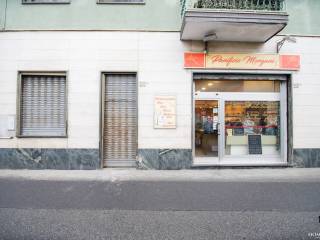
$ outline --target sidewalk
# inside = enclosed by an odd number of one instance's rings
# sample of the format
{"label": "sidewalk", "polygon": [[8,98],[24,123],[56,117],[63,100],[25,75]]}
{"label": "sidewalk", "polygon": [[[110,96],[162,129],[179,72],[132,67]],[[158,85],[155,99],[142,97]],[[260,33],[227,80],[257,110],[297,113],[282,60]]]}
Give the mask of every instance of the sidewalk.
{"label": "sidewalk", "polygon": [[94,170],[0,170],[0,181],[5,179],[24,180],[55,181],[90,181],[109,182],[126,181],[169,182],[173,181],[178,182],[320,182],[320,168],[301,169],[297,168],[275,169],[266,168],[260,169],[220,169],[198,170],[147,170],[125,169],[110,169]]}
{"label": "sidewalk", "polygon": [[0,208],[63,209],[86,209],[166,211],[166,210],[185,211],[278,211],[300,212],[320,211],[320,169],[242,169],[158,171],[127,169],[105,169],[93,171],[22,170],[0,170]]}

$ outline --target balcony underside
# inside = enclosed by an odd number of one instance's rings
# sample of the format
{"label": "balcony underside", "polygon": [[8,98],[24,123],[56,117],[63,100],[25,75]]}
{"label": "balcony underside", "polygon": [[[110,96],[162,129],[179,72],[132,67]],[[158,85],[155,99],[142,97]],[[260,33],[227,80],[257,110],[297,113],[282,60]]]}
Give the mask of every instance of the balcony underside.
{"label": "balcony underside", "polygon": [[183,20],[181,31],[181,40],[198,40],[203,41],[206,35],[215,35],[213,41],[226,41],[249,42],[265,42],[282,30],[288,24],[288,14],[284,12],[271,12],[249,11],[230,11],[202,9],[186,10]]}

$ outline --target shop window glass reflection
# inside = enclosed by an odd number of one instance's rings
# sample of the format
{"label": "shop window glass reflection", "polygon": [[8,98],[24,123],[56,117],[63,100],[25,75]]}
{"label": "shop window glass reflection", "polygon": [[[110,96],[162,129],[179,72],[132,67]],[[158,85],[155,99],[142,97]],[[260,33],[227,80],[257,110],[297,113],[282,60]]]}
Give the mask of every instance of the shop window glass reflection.
{"label": "shop window glass reflection", "polygon": [[249,155],[249,150],[248,135],[256,135],[261,136],[261,146],[263,155],[280,155],[280,101],[225,101],[225,155]]}

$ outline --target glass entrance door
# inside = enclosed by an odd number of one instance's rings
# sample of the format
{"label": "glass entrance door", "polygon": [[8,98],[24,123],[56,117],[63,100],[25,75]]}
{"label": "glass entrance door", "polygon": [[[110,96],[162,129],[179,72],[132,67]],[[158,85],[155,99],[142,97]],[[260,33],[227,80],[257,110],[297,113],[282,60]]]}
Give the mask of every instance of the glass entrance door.
{"label": "glass entrance door", "polygon": [[195,139],[194,142],[194,151],[195,157],[199,164],[207,162],[208,164],[213,163],[218,160],[219,154],[219,137],[220,133],[219,110],[219,100],[215,99],[211,100],[196,100],[195,103],[194,125],[195,123],[194,132]]}

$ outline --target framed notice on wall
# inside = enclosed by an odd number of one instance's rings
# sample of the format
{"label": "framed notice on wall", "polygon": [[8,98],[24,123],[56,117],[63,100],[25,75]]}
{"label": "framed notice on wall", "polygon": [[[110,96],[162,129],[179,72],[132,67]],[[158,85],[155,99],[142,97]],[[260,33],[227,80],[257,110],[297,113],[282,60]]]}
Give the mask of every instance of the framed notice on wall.
{"label": "framed notice on wall", "polygon": [[172,129],[176,128],[176,97],[174,96],[155,96],[154,103],[154,128],[159,129]]}

